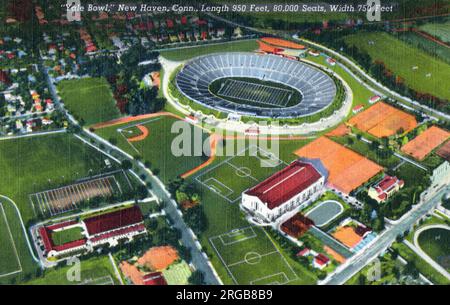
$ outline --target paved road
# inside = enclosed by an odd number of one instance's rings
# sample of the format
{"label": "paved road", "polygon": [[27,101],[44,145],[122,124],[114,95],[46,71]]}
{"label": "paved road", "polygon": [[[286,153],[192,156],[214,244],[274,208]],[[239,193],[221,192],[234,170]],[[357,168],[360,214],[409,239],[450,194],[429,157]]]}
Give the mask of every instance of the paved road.
{"label": "paved road", "polygon": [[408,230],[422,217],[433,210],[440,202],[443,195],[450,190],[450,186],[447,186],[439,191],[430,198],[425,199],[426,201],[415,207],[399,221],[395,223],[377,238],[373,244],[353,257],[344,264],[339,267],[335,274],[326,279],[320,284],[335,285],[343,284],[371,261],[377,257],[393,243],[398,235],[402,234],[407,230]]}

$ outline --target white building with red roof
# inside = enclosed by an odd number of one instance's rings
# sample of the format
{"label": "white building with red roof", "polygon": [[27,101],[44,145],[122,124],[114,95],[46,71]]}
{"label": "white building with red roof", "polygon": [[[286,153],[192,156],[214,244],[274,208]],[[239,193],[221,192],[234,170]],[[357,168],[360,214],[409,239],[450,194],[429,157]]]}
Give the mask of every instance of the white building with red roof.
{"label": "white building with red roof", "polygon": [[330,263],[330,259],[328,257],[321,253],[320,253],[314,257],[313,263],[313,267],[317,268],[322,270],[323,269]]}
{"label": "white building with red roof", "polygon": [[382,180],[373,185],[369,188],[368,195],[379,203],[384,202],[388,199],[395,193],[401,189],[404,185],[404,181],[397,178],[398,177],[386,175]]}
{"label": "white building with red roof", "polygon": [[[108,246],[113,246],[117,245],[119,240],[125,240],[132,241],[134,237],[147,232],[144,223],[143,216],[138,206],[123,208],[112,212],[108,212],[83,219],[84,220],[72,220],[39,227],[36,231],[40,237],[38,247],[42,251],[42,256],[46,258],[67,256],[69,254],[74,254],[91,251],[97,246],[107,245]],[[67,242],[59,245],[55,244],[53,237],[54,233],[70,229],[78,226],[81,230],[81,235],[79,239]]]}
{"label": "white building with red roof", "polygon": [[325,183],[325,177],[312,163],[296,160],[282,170],[276,173],[257,185],[245,191],[242,195],[242,199],[241,206],[256,222],[270,224],[285,214],[309,202],[321,192]]}

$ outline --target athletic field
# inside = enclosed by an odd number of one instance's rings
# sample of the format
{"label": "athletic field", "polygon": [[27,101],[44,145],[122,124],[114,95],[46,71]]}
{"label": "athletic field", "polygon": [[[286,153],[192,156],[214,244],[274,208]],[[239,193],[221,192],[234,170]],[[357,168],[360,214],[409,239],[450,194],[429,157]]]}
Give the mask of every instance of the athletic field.
{"label": "athletic field", "polygon": [[[288,164],[280,160],[263,149],[252,146],[240,152],[240,156],[233,156],[226,159],[219,163],[208,168],[195,178],[198,182],[230,203],[237,202],[241,197],[242,192],[264,180],[266,178],[288,165]],[[265,165],[274,165],[270,166],[265,167]]]}
{"label": "athletic field", "polygon": [[450,65],[398,39],[386,33],[375,32],[369,33],[361,33],[348,36],[344,38],[346,43],[357,48],[362,51],[368,53],[373,61],[379,60],[384,62],[387,68],[397,75],[403,78],[407,85],[419,92],[429,93],[441,98],[450,99],[450,94],[447,83],[450,78]]}
{"label": "athletic field", "polygon": [[[142,161],[151,163],[150,167],[152,171],[157,171],[159,176],[163,182],[167,182],[205,162],[209,157],[202,152],[202,146],[205,142],[208,148],[209,144],[208,134],[199,128],[185,122],[172,117],[160,116],[139,121],[126,123],[97,129],[96,133],[100,136],[109,141],[113,140],[117,142],[117,146],[132,156],[140,156]],[[183,131],[187,137],[182,139]],[[145,127],[145,137],[141,137],[143,133]],[[195,145],[198,140],[201,145]],[[180,141],[174,142],[176,138]]]}
{"label": "athletic field", "polygon": [[120,115],[108,83],[104,78],[84,78],[83,79],[73,80],[63,80],[58,85],[58,91],[64,104],[71,113],[78,119],[83,119],[86,125],[89,125],[118,118]]}

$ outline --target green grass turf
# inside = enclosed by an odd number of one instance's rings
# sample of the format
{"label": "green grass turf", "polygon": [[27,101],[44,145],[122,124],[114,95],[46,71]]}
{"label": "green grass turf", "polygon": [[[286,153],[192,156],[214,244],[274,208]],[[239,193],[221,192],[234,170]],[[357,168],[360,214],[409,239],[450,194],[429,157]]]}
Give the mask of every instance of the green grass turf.
{"label": "green grass turf", "polygon": [[[386,33],[378,32],[372,32],[370,33],[361,33],[347,36],[344,39],[347,44],[355,46],[363,52],[367,52],[373,61],[380,60],[384,62],[388,69],[392,70],[396,74],[404,79],[406,84],[417,91],[422,92],[429,93],[441,98],[450,99],[450,92],[448,89],[447,82],[450,77],[450,65],[435,58],[420,50],[413,47]],[[374,45],[369,45],[368,41],[374,41]],[[429,73],[433,74],[430,78],[425,76]],[[419,66],[417,70],[411,69],[415,66]]]}
{"label": "green grass turf", "polygon": [[448,230],[440,228],[431,228],[420,233],[418,240],[420,246],[422,250],[426,252],[429,256],[443,267],[448,271],[450,271],[449,256],[450,258],[450,229]]}
{"label": "green grass turf", "polygon": [[431,35],[436,37],[441,40],[445,42],[450,42],[450,18],[448,18],[446,22],[442,23],[428,23],[420,26],[419,29]]}
{"label": "green grass turf", "polygon": [[2,179],[0,179],[0,189],[2,194],[10,198],[17,203],[25,222],[36,216],[34,212],[28,197],[31,194],[71,183],[75,180],[89,176],[90,169],[94,175],[105,171],[104,159],[107,158],[84,144],[76,138],[67,134],[55,134],[51,135],[0,141],[0,168],[2,168]]}
{"label": "green grass turf", "polygon": [[81,239],[85,236],[83,235],[82,234],[82,229],[79,227],[69,229],[55,232],[53,232],[51,237],[55,245],[60,245]]}
{"label": "green grass turf", "polygon": [[77,80],[67,80],[61,81],[58,85],[58,91],[67,109],[75,116],[84,120],[86,125],[90,125],[96,123],[110,120],[119,117],[120,115],[115,103],[109,84],[104,78],[84,78]]}
{"label": "green grass turf", "polygon": [[263,167],[261,161],[257,156],[249,156],[250,151],[248,149],[243,156],[230,157],[216,166],[211,167],[209,171],[205,171],[203,175],[198,176],[197,179],[203,183],[215,189],[224,196],[233,201],[237,200],[241,195],[242,192],[268,177],[275,172],[280,170],[287,165],[281,162],[274,167]]}
{"label": "green grass turf", "polygon": [[66,275],[73,275],[74,265],[63,266],[56,269],[54,268],[46,270],[43,276],[24,283],[27,285],[67,285],[92,284],[108,281],[99,279],[101,278],[110,276],[115,284],[119,284],[116,278],[114,270],[108,256],[102,256],[85,260],[81,260],[80,269],[80,281],[70,281]]}
{"label": "green grass turf", "polygon": [[181,262],[174,264],[173,264],[163,271],[163,273],[164,277],[169,285],[188,285],[189,283],[188,279],[192,273],[192,272],[189,266],[185,261],[181,261]]}
{"label": "green grass turf", "polygon": [[[353,95],[352,104],[352,108],[358,105],[364,105],[366,109],[370,105],[369,102],[370,97],[374,96],[375,94],[362,85],[362,84],[353,78],[354,77],[338,65],[334,65],[336,66],[330,68],[337,74],[344,79],[344,81],[348,84],[352,91]],[[317,57],[307,55],[306,60],[325,66],[330,67],[326,61],[326,57],[321,56]],[[348,118],[354,115],[350,110]]]}
{"label": "green grass turf", "polygon": [[0,201],[0,243],[1,247],[0,254],[0,279],[7,274],[19,271],[21,270],[21,266],[16,247],[9,223],[9,221],[6,217],[3,207],[2,203]]}
{"label": "green grass turf", "polygon": [[228,42],[207,45],[203,45],[185,48],[181,48],[172,50],[162,51],[159,53],[164,57],[173,61],[181,61],[190,59],[199,56],[211,53],[224,52],[250,52],[256,50],[258,47],[256,40],[247,40]]}
{"label": "green grass turf", "polygon": [[421,273],[432,282],[439,285],[446,285],[450,284],[450,281],[448,280],[418,255],[406,245],[403,243],[394,243],[392,248],[397,250],[400,256],[404,258],[406,261],[414,263],[419,272]]}
{"label": "green grass turf", "polygon": [[[24,280],[26,276],[34,275],[38,267],[31,254],[26,242],[26,236],[23,231],[17,212],[13,205],[8,201],[0,199],[0,203],[2,204],[9,226],[9,228],[14,239],[15,248],[19,258],[22,272],[7,276],[0,276],[0,284],[5,284],[18,283]],[[11,254],[9,248],[5,248],[6,253],[4,250],[3,245],[9,245],[2,240],[1,244],[2,246],[0,252],[2,257],[8,254],[8,258],[7,263],[11,265],[6,268],[11,272],[16,270],[10,270],[17,265],[16,260],[12,258],[9,254]],[[1,220],[0,229],[3,235],[6,229],[3,222]],[[4,266],[1,266],[0,272],[4,275]]]}
{"label": "green grass turf", "polygon": [[[223,242],[220,237],[212,237],[210,241],[220,255],[227,266],[229,271],[233,276],[238,284],[267,284],[278,280],[282,283],[297,279],[297,275],[292,270],[262,228],[257,227],[253,227],[252,230],[247,230],[246,237],[237,239],[231,243],[227,241]],[[284,273],[285,277],[281,275],[281,280],[279,273]]]}
{"label": "green grass turf", "polygon": [[[182,122],[177,119],[170,117],[161,117],[152,119],[143,120],[141,124],[149,129],[149,136],[145,139],[141,141],[129,143],[117,130],[138,124],[136,122],[113,126],[105,128],[99,129],[95,132],[107,140],[114,138],[117,140],[117,146],[133,156],[140,155],[143,161],[148,161],[152,163],[151,170],[158,169],[160,170],[159,176],[163,182],[167,182],[172,179],[201,164],[208,159],[201,156],[175,156],[172,152],[172,143],[175,138],[181,136],[177,128],[173,134],[171,131],[172,125],[176,122]],[[207,134],[201,131],[199,128],[192,125],[182,125],[190,127],[185,129],[190,131],[191,135],[185,143],[187,145],[191,144],[192,149],[190,151],[192,155],[195,139],[194,134],[197,132],[203,139],[207,139]]]}

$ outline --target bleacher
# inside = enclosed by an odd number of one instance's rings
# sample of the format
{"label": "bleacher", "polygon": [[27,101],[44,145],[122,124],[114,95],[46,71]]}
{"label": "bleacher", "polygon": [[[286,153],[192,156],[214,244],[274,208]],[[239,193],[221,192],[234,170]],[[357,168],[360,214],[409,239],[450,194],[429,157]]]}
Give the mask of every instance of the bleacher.
{"label": "bleacher", "polygon": [[[176,84],[179,90],[188,98],[209,108],[223,110],[245,115],[257,115],[261,117],[276,117],[281,118],[307,116],[319,111],[331,104],[336,93],[336,87],[331,77],[316,68],[300,62],[273,55],[259,55],[252,53],[233,52],[229,53],[217,53],[195,58],[187,63],[176,77]],[[302,101],[297,105],[287,108],[266,108],[262,105],[258,106],[234,103],[212,94],[209,90],[209,85],[215,80],[230,77],[239,77],[252,78],[281,83],[299,91],[302,95]]]}

